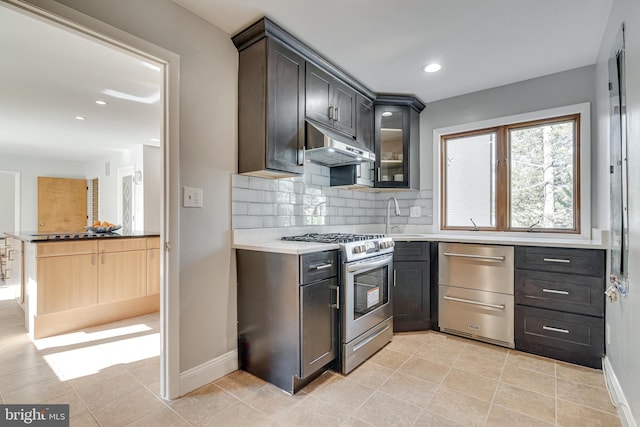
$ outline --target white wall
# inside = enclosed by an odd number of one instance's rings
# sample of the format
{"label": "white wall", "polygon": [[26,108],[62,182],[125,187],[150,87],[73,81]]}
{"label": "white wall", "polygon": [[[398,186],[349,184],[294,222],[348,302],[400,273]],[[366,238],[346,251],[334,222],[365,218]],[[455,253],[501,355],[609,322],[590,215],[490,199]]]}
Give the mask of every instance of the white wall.
{"label": "white wall", "polygon": [[152,43],[180,55],[180,179],[182,185],[203,188],[204,208],[181,208],[180,216],[180,371],[184,372],[236,349],[237,345],[235,272],[235,263],[230,246],[231,220],[231,175],[236,169],[237,88],[238,54],[228,35],[169,0],[58,0],[63,4]]}
{"label": "white wall", "polygon": [[21,230],[14,231],[37,231],[37,177],[40,176],[74,178],[84,179],[84,164],[75,162],[59,161],[48,159],[42,159],[34,157],[16,157],[5,154],[0,155],[0,169],[10,171],[16,171],[21,173],[21,203],[20,210]]}
{"label": "white wall", "polygon": [[[592,102],[592,115],[595,101],[595,65],[580,68],[508,85],[437,101],[428,104],[420,116],[421,162],[421,190],[433,189],[433,130],[440,128],[526,113],[585,102]],[[603,222],[597,217],[597,207],[600,202],[598,194],[592,194],[592,227],[608,227],[607,221]],[[592,185],[601,178],[592,168]],[[592,120],[592,135],[594,135],[595,124]],[[592,156],[592,165],[596,161]],[[592,147],[596,146],[592,140]]]}
{"label": "white wall", "polygon": [[15,183],[16,179],[15,174],[10,172],[8,173],[1,170],[0,171],[0,238],[3,237],[3,232],[14,231],[15,225],[15,208],[14,204],[15,200]]}
{"label": "white wall", "polygon": [[[640,341],[639,337],[640,325],[640,265],[637,261],[640,257],[640,162],[640,91],[640,3],[636,0],[614,0],[611,14],[599,53],[596,76],[597,100],[597,119],[598,131],[596,158],[602,179],[598,182],[599,192],[608,194],[609,189],[608,170],[609,148],[609,96],[607,88],[608,78],[607,60],[614,45],[613,41],[623,22],[625,23],[626,49],[626,81],[628,137],[629,225],[630,242],[629,255],[629,297],[620,299],[615,303],[606,303],[606,321],[611,327],[611,344],[607,346],[607,356],[613,371],[619,382],[636,425],[640,423]],[[609,218],[608,203],[601,203],[599,216]]]}
{"label": "white wall", "polygon": [[142,172],[143,176],[144,200],[144,230],[149,231],[158,231],[161,229],[160,218],[160,213],[162,209],[161,197],[162,191],[161,169],[162,163],[161,152],[160,148],[146,145],[143,148],[143,163]]}

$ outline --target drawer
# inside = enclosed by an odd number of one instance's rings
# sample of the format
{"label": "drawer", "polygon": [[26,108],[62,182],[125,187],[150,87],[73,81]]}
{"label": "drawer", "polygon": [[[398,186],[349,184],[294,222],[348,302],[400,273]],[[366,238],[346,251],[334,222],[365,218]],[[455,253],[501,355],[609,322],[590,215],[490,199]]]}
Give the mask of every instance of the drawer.
{"label": "drawer", "polygon": [[601,250],[587,249],[555,248],[533,247],[528,247],[518,246],[515,250],[515,268],[573,274],[594,276],[601,277],[605,277],[605,251]]}
{"label": "drawer", "polygon": [[438,284],[500,293],[513,295],[514,277],[513,261],[514,257],[514,248],[510,246],[445,243],[440,243],[438,251]]}
{"label": "drawer", "polygon": [[514,348],[514,307],[513,296],[496,293],[439,285],[439,327],[441,331],[476,339],[511,348]]}
{"label": "drawer", "polygon": [[600,317],[604,316],[605,287],[604,278],[600,277],[574,275],[539,271],[515,269],[515,302],[518,304]]}
{"label": "drawer", "polygon": [[99,252],[118,252],[123,251],[142,250],[146,249],[146,239],[142,238],[127,239],[117,238],[119,239],[107,240],[99,240]]}
{"label": "drawer", "polygon": [[596,368],[601,368],[601,358],[604,354],[604,318],[588,316],[516,305],[515,316],[515,333],[516,349],[532,352],[540,355]]}
{"label": "drawer", "polygon": [[152,238],[147,238],[146,241],[146,248],[149,249],[159,249],[160,247],[160,238],[158,237],[154,237]]}
{"label": "drawer", "polygon": [[394,244],[394,261],[430,261],[430,242],[422,242],[396,241]]}
{"label": "drawer", "polygon": [[36,257],[58,256],[81,254],[87,254],[96,253],[98,246],[96,240],[91,240],[87,241],[78,241],[56,242],[36,243]]}
{"label": "drawer", "polygon": [[337,251],[327,251],[300,255],[300,283],[303,284],[309,283],[331,277],[336,276],[338,268]]}

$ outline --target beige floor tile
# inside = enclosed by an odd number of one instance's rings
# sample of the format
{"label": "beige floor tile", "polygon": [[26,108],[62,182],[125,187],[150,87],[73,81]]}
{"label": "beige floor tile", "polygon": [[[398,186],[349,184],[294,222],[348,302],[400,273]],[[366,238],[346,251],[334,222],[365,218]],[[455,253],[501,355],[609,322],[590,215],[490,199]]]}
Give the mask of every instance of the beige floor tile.
{"label": "beige floor tile", "polygon": [[385,347],[370,358],[369,361],[370,362],[395,370],[399,368],[410,356],[404,353],[403,353],[388,349],[388,347]]}
{"label": "beige floor tile", "polygon": [[376,392],[361,406],[354,415],[375,426],[382,426],[386,427],[395,426],[410,426],[418,417],[422,410],[419,406],[414,405],[405,401],[394,398],[385,393],[380,392]]}
{"label": "beige floor tile", "polygon": [[455,362],[453,368],[461,370],[493,379],[499,379],[502,373],[503,368],[505,364],[504,361],[498,361],[484,358],[474,354],[463,352]]}
{"label": "beige floor tile", "polygon": [[398,372],[396,372],[378,389],[396,398],[422,407],[426,406],[435,393],[438,384]]}
{"label": "beige floor tile", "polygon": [[354,411],[359,407],[374,393],[375,389],[362,384],[349,378],[337,378],[322,387],[310,393],[310,396],[330,403],[336,407],[340,408],[343,412],[349,416],[353,415]]}
{"label": "beige floor tile", "polygon": [[471,397],[444,387],[440,387],[432,399],[428,406],[429,411],[444,418],[458,422],[466,426],[482,426],[489,411],[490,404],[477,398]]}
{"label": "beige floor tile", "polygon": [[160,361],[159,356],[154,357],[126,364],[125,368],[130,372],[142,383],[146,385],[149,385],[159,381],[160,377]]}
{"label": "beige floor tile", "polygon": [[555,422],[549,423],[543,421],[517,412],[512,411],[497,405],[492,405],[486,424],[486,427],[551,427],[555,426]]}
{"label": "beige floor tile", "polygon": [[556,403],[555,398],[503,383],[500,383],[496,392],[493,404],[501,406],[511,410],[517,412],[551,423],[555,423],[556,409]]}
{"label": "beige floor tile", "polygon": [[273,425],[273,420],[254,408],[242,402],[238,402],[230,407],[219,412],[215,416],[212,420],[213,424],[195,424],[195,426],[209,427],[212,426],[237,427],[264,427]]}
{"label": "beige floor tile", "polygon": [[89,409],[93,410],[102,406],[125,394],[135,391],[140,392],[144,392],[148,390],[141,384],[136,379],[133,375],[126,371],[122,373],[106,377],[96,376],[92,378],[83,378],[82,381],[72,383],[74,388]]}
{"label": "beige floor tile", "polygon": [[415,376],[422,379],[436,383],[440,383],[444,378],[450,369],[449,367],[444,365],[418,358],[412,357],[399,368],[399,371],[405,374]]}
{"label": "beige floor tile", "polygon": [[532,391],[551,396],[555,398],[556,389],[555,388],[555,377],[520,368],[513,365],[507,364],[504,369],[501,379],[502,382]]}
{"label": "beige floor tile", "polygon": [[243,399],[243,401],[265,414],[269,416],[274,416],[284,412],[292,408],[302,400],[307,397],[307,393],[298,393],[292,396],[288,395],[280,389],[270,384],[267,384]]}
{"label": "beige floor tile", "polygon": [[135,421],[155,411],[159,410],[165,406],[157,397],[147,390],[142,391],[136,390],[127,394],[124,394],[115,399],[108,402],[92,411],[95,418],[102,426],[107,427],[111,426],[116,427],[122,426]]}
{"label": "beige floor tile", "polygon": [[219,412],[236,404],[240,400],[235,397],[214,384],[209,384],[185,396],[175,400],[166,402],[173,410],[190,423],[196,425],[216,425],[214,421],[216,416]]}
{"label": "beige floor tile", "polygon": [[452,369],[443,380],[442,385],[450,389],[487,402],[491,402],[493,398],[498,384],[497,380],[491,379],[463,371],[462,370]]}
{"label": "beige floor tile", "polygon": [[59,396],[73,393],[73,390],[68,383],[60,382],[57,378],[53,378],[30,385],[14,390],[8,393],[3,393],[3,403],[27,403],[36,404],[51,400]]}
{"label": "beige floor tile", "polygon": [[53,371],[46,366],[39,365],[37,366],[22,370],[6,375],[0,377],[0,393],[7,394],[18,389],[45,381],[50,380],[58,380],[58,378]]}
{"label": "beige floor tile", "polygon": [[596,387],[606,388],[603,371],[598,369],[594,369],[563,362],[556,362],[556,377]]}
{"label": "beige floor tile", "polygon": [[298,427],[302,426],[309,427],[325,427],[338,426],[351,417],[344,410],[324,400],[316,398],[312,395],[310,395],[293,408],[273,418],[277,425],[285,427]]}
{"label": "beige floor tile", "polygon": [[510,350],[507,357],[506,364],[516,366],[520,368],[531,370],[545,375],[555,376],[555,360],[518,351]]}
{"label": "beige floor tile", "polygon": [[559,378],[557,381],[557,398],[580,405],[609,413],[616,414],[616,409],[612,404],[606,390],[599,387],[593,387]]}
{"label": "beige floor tile", "polygon": [[509,349],[495,345],[485,343],[476,341],[469,341],[468,345],[464,349],[464,353],[471,354],[499,362],[504,362],[506,359],[509,352]]}
{"label": "beige floor tile", "polygon": [[448,342],[443,340],[438,340],[434,339],[432,343],[426,343],[419,347],[413,355],[413,357],[417,357],[448,366],[452,366],[462,352],[466,344],[453,341]]}
{"label": "beige floor tile", "polygon": [[411,335],[394,335],[393,340],[384,348],[402,353],[409,355],[413,355],[414,352],[422,345],[422,341],[418,338]]}
{"label": "beige floor tile", "polygon": [[217,386],[230,393],[238,398],[246,397],[267,384],[264,380],[258,378],[242,370],[237,370],[219,379],[214,382]]}
{"label": "beige floor tile", "polygon": [[127,425],[127,427],[189,427],[192,425],[185,420],[168,407],[164,406]]}
{"label": "beige floor tile", "polygon": [[359,418],[355,417],[349,417],[348,419],[343,421],[340,425],[340,427],[370,427],[373,425]]}
{"label": "beige floor tile", "polygon": [[368,387],[377,388],[389,379],[396,370],[378,365],[374,363],[370,363],[367,361],[358,367],[353,371],[349,373],[348,378]]}
{"label": "beige floor tile", "polygon": [[588,427],[617,427],[621,425],[618,416],[613,414],[578,405],[558,399],[558,408],[557,425],[561,427],[571,427],[575,426]]}
{"label": "beige floor tile", "polygon": [[70,427],[100,427],[100,426],[91,413],[86,411],[78,415],[70,417]]}
{"label": "beige floor tile", "polygon": [[424,410],[413,425],[415,427],[464,427],[464,425],[452,420],[443,417],[439,415],[433,413],[427,410]]}
{"label": "beige floor tile", "polygon": [[41,403],[45,404],[69,404],[69,409],[70,417],[74,417],[88,411],[88,409],[74,390],[73,392],[66,394],[57,396],[53,398]]}

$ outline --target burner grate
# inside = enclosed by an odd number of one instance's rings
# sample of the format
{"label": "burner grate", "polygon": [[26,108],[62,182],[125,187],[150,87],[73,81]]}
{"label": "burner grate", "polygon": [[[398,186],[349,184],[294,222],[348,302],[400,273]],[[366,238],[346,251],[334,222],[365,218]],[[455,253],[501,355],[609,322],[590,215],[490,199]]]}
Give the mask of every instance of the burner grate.
{"label": "burner grate", "polygon": [[282,237],[282,240],[289,241],[324,243],[345,243],[357,241],[362,241],[378,239],[384,237],[384,235],[378,234],[364,234],[342,233],[308,233],[303,235]]}

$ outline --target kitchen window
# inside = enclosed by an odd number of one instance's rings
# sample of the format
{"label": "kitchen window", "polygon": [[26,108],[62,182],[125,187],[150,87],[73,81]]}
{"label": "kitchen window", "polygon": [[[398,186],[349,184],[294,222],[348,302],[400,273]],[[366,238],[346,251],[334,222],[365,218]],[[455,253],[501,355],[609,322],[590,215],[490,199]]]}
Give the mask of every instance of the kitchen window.
{"label": "kitchen window", "polygon": [[441,195],[440,214],[441,230],[522,231],[534,231],[577,234],[581,232],[581,178],[580,174],[581,142],[581,114],[564,114],[549,118],[523,121],[440,135],[440,187]]}

